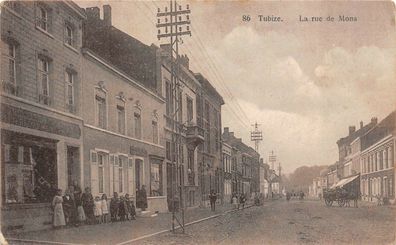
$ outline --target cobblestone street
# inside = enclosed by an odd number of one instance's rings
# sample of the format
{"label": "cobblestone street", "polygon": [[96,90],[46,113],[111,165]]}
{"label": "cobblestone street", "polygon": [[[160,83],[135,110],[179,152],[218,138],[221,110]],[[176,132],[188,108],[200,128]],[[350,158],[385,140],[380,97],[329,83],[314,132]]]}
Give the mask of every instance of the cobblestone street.
{"label": "cobblestone street", "polygon": [[293,200],[288,203],[284,201],[279,201],[268,203],[263,207],[254,207],[238,212],[228,214],[212,220],[188,227],[185,235],[163,234],[144,241],[139,244],[185,244],[389,244],[395,241],[395,209],[388,207],[365,206],[357,208],[326,207],[321,201],[302,201]]}
{"label": "cobblestone street", "polygon": [[[395,241],[395,208],[383,206],[379,207],[365,205],[361,202],[359,208],[352,208],[326,207],[323,202],[309,200],[305,201],[292,200],[288,203],[284,200],[268,202],[263,206],[249,208],[235,212],[226,213],[215,218],[187,226],[185,234],[165,232],[145,239],[130,241],[137,238],[159,232],[170,227],[169,214],[153,218],[140,218],[134,223],[129,222],[92,226],[85,226],[77,228],[22,235],[18,238],[28,239],[34,236],[35,240],[92,244],[143,244],[147,245],[154,244],[389,244]],[[187,223],[196,220],[214,215],[204,208],[194,212],[187,213]],[[220,214],[227,209],[223,208],[214,214]],[[25,243],[18,242],[18,244],[29,244],[29,242]]]}

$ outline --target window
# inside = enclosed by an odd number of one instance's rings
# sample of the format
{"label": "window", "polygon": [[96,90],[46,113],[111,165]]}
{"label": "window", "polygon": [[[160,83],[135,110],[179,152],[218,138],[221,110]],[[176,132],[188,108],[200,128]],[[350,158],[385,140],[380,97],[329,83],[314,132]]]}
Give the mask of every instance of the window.
{"label": "window", "polygon": [[178,121],[181,123],[183,123],[183,99],[182,92],[179,92],[178,99]]}
{"label": "window", "polygon": [[16,46],[13,44],[7,43],[5,48],[5,52],[3,54],[3,66],[2,68],[4,72],[2,77],[3,81],[3,88],[5,92],[16,95]]}
{"label": "window", "polygon": [[106,124],[107,126],[106,119],[107,121],[106,108],[106,98],[98,95],[96,95],[95,99],[96,103],[96,107],[97,119],[96,117],[97,122],[97,126],[101,128],[106,129]]}
{"label": "window", "polygon": [[39,58],[38,59],[38,79],[40,90],[39,98],[39,102],[43,104],[48,105],[50,104],[50,100],[49,81],[49,61],[46,59],[41,57]]}
{"label": "window", "polygon": [[187,121],[190,122],[193,120],[193,101],[192,99],[187,97]]}
{"label": "window", "polygon": [[158,123],[156,121],[152,121],[152,129],[153,139],[153,143],[158,144],[158,137],[159,139],[158,135],[159,133],[158,130]]}
{"label": "window", "polygon": [[165,93],[166,99],[166,115],[170,117],[173,111],[173,105],[171,89],[171,85],[169,81],[166,81],[166,95]]}
{"label": "window", "polygon": [[[19,136],[11,134],[2,135],[3,144],[1,145],[2,155],[1,161],[3,169],[1,179],[3,188],[3,202],[8,204],[21,203],[43,203],[50,202],[54,194],[53,190],[57,188],[57,155],[55,143],[42,139],[36,141],[27,135]],[[25,139],[29,139],[28,143]]]}
{"label": "window", "polygon": [[210,114],[209,105],[208,101],[205,101],[205,119],[209,122],[210,121],[209,118],[210,120],[209,112]]}
{"label": "window", "polygon": [[49,14],[47,9],[43,6],[39,6],[37,10],[38,11],[37,16],[37,26],[41,29],[45,31],[48,31],[49,27]]}
{"label": "window", "polygon": [[75,111],[75,107],[74,86],[75,74],[71,71],[66,71],[65,74],[66,93],[66,104],[69,111],[70,112],[74,113]]}
{"label": "window", "polygon": [[141,139],[141,115],[138,113],[134,113],[134,134],[135,138],[140,139]]}
{"label": "window", "polygon": [[171,144],[168,140],[166,143],[166,158],[167,160],[171,160]]}
{"label": "window", "polygon": [[189,149],[188,149],[187,153],[188,165],[188,181],[189,185],[195,185],[195,175],[194,171],[195,167],[194,156],[194,151]]}
{"label": "window", "polygon": [[150,191],[150,195],[153,196],[161,196],[162,194],[162,165],[161,163],[156,161],[152,161],[151,163],[150,178],[151,182],[150,183],[151,186]]}
{"label": "window", "polygon": [[124,176],[123,172],[123,168],[125,165],[126,157],[122,156],[119,156],[119,163],[118,174],[119,188],[119,192],[122,193],[123,191],[123,184],[124,180],[123,176]]}
{"label": "window", "polygon": [[105,158],[104,154],[99,154],[97,155],[98,165],[98,177],[99,189],[99,193],[104,193],[104,168]]}
{"label": "window", "polygon": [[121,134],[125,134],[125,108],[123,106],[117,105],[117,111],[118,127],[118,132]]}
{"label": "window", "polygon": [[72,26],[68,24],[66,24],[65,29],[65,43],[71,46],[74,46],[74,30]]}

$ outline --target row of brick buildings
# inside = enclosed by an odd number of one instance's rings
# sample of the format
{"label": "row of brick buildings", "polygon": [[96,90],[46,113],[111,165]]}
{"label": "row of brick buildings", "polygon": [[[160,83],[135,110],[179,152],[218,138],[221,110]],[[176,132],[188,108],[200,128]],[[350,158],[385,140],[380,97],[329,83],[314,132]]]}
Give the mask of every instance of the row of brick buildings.
{"label": "row of brick buildings", "polygon": [[348,136],[341,138],[337,141],[339,152],[339,158],[337,162],[321,172],[319,177],[315,178],[310,188],[312,196],[317,197],[323,194],[323,190],[331,187],[341,180],[348,178],[352,180],[354,177],[359,178],[357,190],[359,190],[362,200],[369,201],[376,201],[380,198],[388,200],[393,204],[395,201],[395,158],[396,110],[387,116],[382,121],[378,122],[377,118],[372,118],[370,123],[364,125],[362,121],[358,130],[355,126],[350,126]]}
{"label": "row of brick buildings", "polygon": [[[111,8],[108,4],[103,7],[103,18],[100,18],[100,9],[96,7],[83,9],[71,1],[31,1],[27,2],[7,1],[1,7],[1,159],[1,217],[3,230],[33,230],[51,225],[50,202],[57,188],[64,190],[73,185],[78,185],[83,189],[90,186],[94,197],[105,193],[111,197],[113,192],[134,195],[145,184],[148,195],[148,210],[164,212],[171,206],[175,180],[177,171],[182,172],[183,196],[185,207],[207,205],[209,192],[215,189],[222,203],[231,192],[248,193],[259,191],[259,155],[254,150],[229,136],[228,130],[222,135],[221,107],[224,103],[223,98],[203,75],[190,70],[188,56],[178,56],[180,86],[175,88],[171,81],[171,61],[168,46],[146,45],[112,25]],[[178,140],[174,140],[174,124],[180,129]],[[236,165],[238,169],[235,174],[230,172]],[[176,169],[176,161],[180,163],[180,169]]]}

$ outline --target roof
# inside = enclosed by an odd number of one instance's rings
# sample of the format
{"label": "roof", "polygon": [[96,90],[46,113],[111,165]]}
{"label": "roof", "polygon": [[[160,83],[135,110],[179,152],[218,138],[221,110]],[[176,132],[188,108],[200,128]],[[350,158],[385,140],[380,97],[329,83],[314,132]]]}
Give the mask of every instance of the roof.
{"label": "roof", "polygon": [[351,134],[345,137],[339,139],[337,142],[338,145],[347,144],[349,144],[359,137],[363,136],[365,134],[370,130],[377,124],[376,121],[377,120],[372,120],[372,121],[361,128],[357,130]]}
{"label": "roof", "polygon": [[149,46],[141,42],[135,38],[111,25],[107,24],[104,20],[101,19],[91,11],[87,11],[87,19],[84,23],[83,34],[83,47],[90,50],[110,63],[147,88],[153,91],[157,91],[156,66],[156,53],[158,48],[153,45]]}
{"label": "roof", "polygon": [[391,113],[378,124],[363,136],[362,135],[361,140],[362,150],[364,150],[368,148],[372,145],[389,135],[393,133],[395,133],[396,125],[396,111],[394,111]]}
{"label": "roof", "polygon": [[194,75],[196,78],[201,84],[203,89],[212,97],[214,97],[218,99],[221,105],[222,105],[225,103],[223,98],[207,79],[201,74],[199,73],[195,73]]}

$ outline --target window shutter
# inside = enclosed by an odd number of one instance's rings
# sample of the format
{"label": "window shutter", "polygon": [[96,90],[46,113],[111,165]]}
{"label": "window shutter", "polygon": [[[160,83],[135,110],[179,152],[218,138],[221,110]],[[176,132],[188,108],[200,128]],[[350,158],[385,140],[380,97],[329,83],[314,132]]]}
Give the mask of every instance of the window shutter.
{"label": "window shutter", "polygon": [[128,193],[133,196],[135,195],[134,180],[134,178],[133,173],[134,175],[133,166],[133,159],[131,158],[129,158],[128,167],[128,171],[127,169],[128,175]]}
{"label": "window shutter", "polygon": [[119,192],[119,179],[118,170],[119,162],[119,158],[118,156],[114,156],[114,162],[115,160],[113,175],[114,178],[113,179],[114,182],[113,189],[114,192]]}
{"label": "window shutter", "polygon": [[97,154],[97,152],[93,151],[92,151],[90,151],[90,153],[91,159],[90,157],[91,163],[91,191],[93,196],[97,195],[99,191],[98,174]]}
{"label": "window shutter", "polygon": [[114,191],[114,162],[115,156],[112,154],[110,154],[109,171],[109,189],[110,191],[109,196],[112,196]]}

